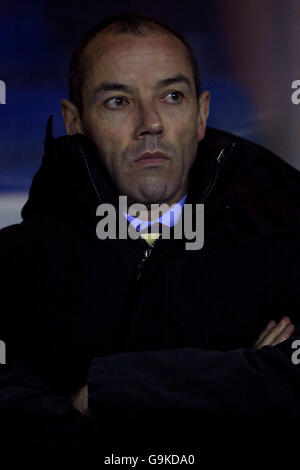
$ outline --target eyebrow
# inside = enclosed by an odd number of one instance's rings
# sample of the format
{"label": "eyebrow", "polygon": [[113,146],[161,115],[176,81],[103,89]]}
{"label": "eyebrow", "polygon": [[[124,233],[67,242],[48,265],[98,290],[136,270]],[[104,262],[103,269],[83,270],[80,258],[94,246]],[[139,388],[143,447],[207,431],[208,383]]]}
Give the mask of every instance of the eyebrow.
{"label": "eyebrow", "polygon": [[97,95],[107,91],[123,91],[128,93],[132,93],[133,92],[133,88],[127,85],[115,82],[104,82],[99,85],[95,88],[94,95]]}
{"label": "eyebrow", "polygon": [[176,75],[176,76],[164,79],[158,82],[157,87],[158,88],[160,88],[172,85],[178,83],[183,83],[187,85],[192,92],[192,86],[190,80],[185,76],[181,74]]}
{"label": "eyebrow", "polygon": [[[121,91],[129,93],[133,93],[134,90],[131,86],[116,82],[103,82],[97,86],[94,92],[95,96],[104,92],[111,91]],[[185,76],[179,73],[178,75],[161,80],[156,84],[155,88],[161,88],[179,83],[182,83],[187,85],[192,92],[192,86],[190,80]]]}

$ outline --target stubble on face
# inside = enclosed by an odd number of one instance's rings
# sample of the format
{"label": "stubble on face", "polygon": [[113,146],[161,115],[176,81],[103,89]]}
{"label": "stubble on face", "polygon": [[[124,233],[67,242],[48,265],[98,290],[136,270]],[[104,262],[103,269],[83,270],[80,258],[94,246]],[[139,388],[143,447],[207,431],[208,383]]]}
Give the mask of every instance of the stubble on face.
{"label": "stubble on face", "polygon": [[[85,52],[85,63],[86,77],[83,91],[84,111],[82,121],[84,131],[95,143],[101,160],[107,169],[120,194],[127,195],[131,202],[174,204],[187,192],[188,182],[188,173],[196,155],[198,143],[198,111],[192,67],[184,47],[178,39],[169,34],[159,32],[138,36],[127,34],[114,34],[102,32],[90,43]],[[168,85],[161,86],[162,81],[179,78]],[[156,159],[151,160],[152,154]]]}

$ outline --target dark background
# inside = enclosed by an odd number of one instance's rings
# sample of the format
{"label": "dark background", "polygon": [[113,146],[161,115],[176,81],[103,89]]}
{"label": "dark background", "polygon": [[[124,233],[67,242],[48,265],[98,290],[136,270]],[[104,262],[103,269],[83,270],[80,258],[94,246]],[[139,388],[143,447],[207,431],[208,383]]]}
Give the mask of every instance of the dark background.
{"label": "dark background", "polygon": [[0,79],[6,82],[6,104],[0,105],[0,195],[26,194],[34,173],[40,165],[43,149],[44,132],[47,119],[51,113],[54,117],[54,132],[56,136],[65,134],[60,108],[61,99],[68,96],[67,83],[68,63],[74,46],[84,32],[107,15],[127,11],[144,13],[154,15],[170,23],[186,35],[197,53],[201,67],[203,88],[210,90],[212,95],[211,112],[208,124],[253,140],[271,149],[294,166],[300,168],[299,146],[300,142],[300,107],[291,103],[291,82],[300,78],[300,0],[294,0],[243,0],[151,1],[147,0],[119,1],[115,0],[105,1],[5,1],[0,1]]}

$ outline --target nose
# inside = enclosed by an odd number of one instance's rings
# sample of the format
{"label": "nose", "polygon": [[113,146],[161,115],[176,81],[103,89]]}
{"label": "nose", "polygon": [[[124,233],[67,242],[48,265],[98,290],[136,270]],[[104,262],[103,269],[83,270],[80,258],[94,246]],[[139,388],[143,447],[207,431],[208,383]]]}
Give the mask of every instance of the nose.
{"label": "nose", "polygon": [[163,125],[161,117],[159,113],[152,103],[145,104],[141,104],[139,107],[138,118],[138,123],[136,129],[136,139],[142,139],[146,135],[156,135],[161,136],[163,133]]}

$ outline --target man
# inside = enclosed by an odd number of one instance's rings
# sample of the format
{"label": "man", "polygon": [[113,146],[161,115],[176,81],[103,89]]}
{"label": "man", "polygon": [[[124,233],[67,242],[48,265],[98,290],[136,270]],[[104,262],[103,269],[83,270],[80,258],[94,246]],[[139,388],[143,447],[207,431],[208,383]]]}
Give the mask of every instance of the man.
{"label": "man", "polygon": [[[22,211],[24,222],[1,231],[1,337],[7,347],[7,364],[0,368],[0,413],[3,437],[9,443],[29,446],[74,447],[153,446],[191,445],[197,436],[192,426],[201,424],[203,430],[229,429],[229,422],[252,424],[297,423],[300,370],[292,357],[299,330],[300,301],[299,274],[299,218],[300,180],[298,172],[266,150],[232,135],[205,127],[209,111],[209,92],[200,90],[199,75],[195,57],[185,40],[168,26],[156,20],[137,15],[123,15],[104,20],[75,48],[70,67],[70,100],[63,100],[62,107],[67,135],[54,140],[49,122],[42,165],[34,178],[28,201]],[[154,243],[146,237],[99,239],[96,232],[98,205],[111,204],[116,210],[118,225],[123,215],[118,212],[119,195],[127,196],[129,205],[142,202],[147,208],[139,223],[148,216],[153,203],[205,205],[205,234],[203,248],[187,251],[185,236],[175,238],[175,223],[168,239],[159,237]],[[188,209],[184,206],[179,218],[183,220]]]}

